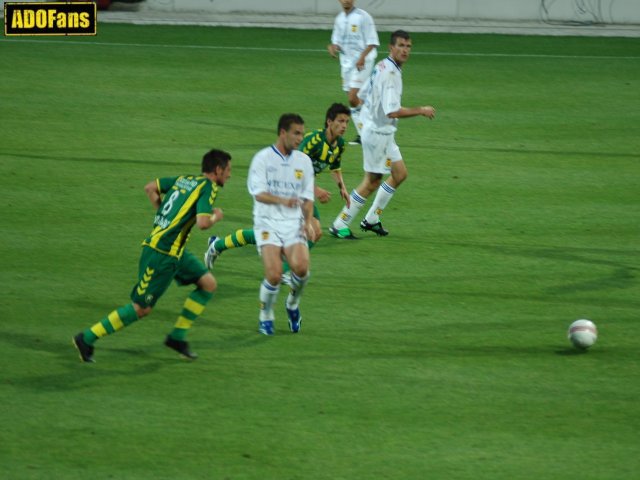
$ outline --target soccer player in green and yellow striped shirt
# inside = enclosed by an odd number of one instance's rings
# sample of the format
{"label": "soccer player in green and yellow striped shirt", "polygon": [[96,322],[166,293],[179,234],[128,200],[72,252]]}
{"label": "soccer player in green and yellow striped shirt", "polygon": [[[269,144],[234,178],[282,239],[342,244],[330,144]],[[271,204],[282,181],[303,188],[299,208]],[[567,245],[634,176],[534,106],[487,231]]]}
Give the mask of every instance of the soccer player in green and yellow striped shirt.
{"label": "soccer player in green and yellow striped shirt", "polygon": [[156,211],[152,232],[143,242],[139,265],[138,280],[132,289],[130,297],[132,302],[113,311],[99,322],[76,335],[73,340],[83,362],[93,362],[94,344],[98,339],[115,332],[149,314],[158,300],[174,280],[180,285],[196,285],[185,302],[174,328],[165,339],[165,345],[189,359],[194,359],[198,356],[189,349],[186,335],[194,320],[203,313],[207,302],[211,299],[216,288],[216,280],[199,259],[185,248],[193,225],[203,230],[208,229],[223,218],[222,210],[214,207],[218,192],[231,175],[231,156],[226,152],[214,149],[205,154],[202,160],[202,173],[198,175],[188,175],[160,178],[149,182],[145,187],[145,192]]}
{"label": "soccer player in green and yellow striped shirt", "polygon": [[[331,175],[338,187],[341,196],[346,202],[350,202],[350,196],[343,181],[341,169],[341,161],[345,148],[344,134],[348,125],[350,117],[350,110],[342,104],[336,102],[327,110],[325,121],[325,128],[312,131],[306,134],[298,149],[307,154],[312,160],[315,176],[319,174],[328,167]],[[326,190],[316,185],[315,190],[315,198],[322,203],[327,203],[330,199],[331,194]]]}

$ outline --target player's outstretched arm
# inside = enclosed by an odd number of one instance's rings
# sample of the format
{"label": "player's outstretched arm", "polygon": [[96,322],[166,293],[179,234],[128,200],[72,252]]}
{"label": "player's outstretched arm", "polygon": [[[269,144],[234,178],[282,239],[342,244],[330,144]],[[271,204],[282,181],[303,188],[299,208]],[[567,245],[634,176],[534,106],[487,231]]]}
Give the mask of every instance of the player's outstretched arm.
{"label": "player's outstretched arm", "polygon": [[398,110],[387,115],[392,118],[408,118],[418,116],[424,116],[432,120],[435,116],[435,108],[431,106],[421,106],[419,107],[402,107]]}

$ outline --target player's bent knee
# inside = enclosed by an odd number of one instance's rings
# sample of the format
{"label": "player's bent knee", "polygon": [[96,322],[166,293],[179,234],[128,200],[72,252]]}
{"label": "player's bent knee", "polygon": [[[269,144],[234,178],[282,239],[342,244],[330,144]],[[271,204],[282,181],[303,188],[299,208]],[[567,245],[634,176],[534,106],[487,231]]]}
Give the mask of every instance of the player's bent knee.
{"label": "player's bent knee", "polygon": [[272,266],[272,267],[265,269],[265,275],[264,277],[268,283],[274,286],[281,283],[282,268],[277,268],[276,266]]}
{"label": "player's bent knee", "polygon": [[382,182],[382,178],[378,178],[370,181],[366,188],[367,192],[367,197],[377,190],[380,186]]}
{"label": "player's bent knee", "polygon": [[306,253],[305,255],[301,255],[293,258],[289,265],[290,265],[290,270],[294,273],[299,277],[305,277],[309,270],[309,257]]}
{"label": "player's bent knee", "polygon": [[217,288],[217,283],[215,279],[211,273],[207,273],[200,278],[197,283],[197,286],[201,289],[205,291],[213,293]]}
{"label": "player's bent knee", "polygon": [[281,272],[277,274],[266,274],[265,278],[269,284],[275,286],[281,283],[282,272]]}
{"label": "player's bent knee", "polygon": [[400,166],[392,169],[391,176],[396,187],[402,183],[406,180],[408,176],[408,172],[405,166]]}
{"label": "player's bent knee", "polygon": [[140,319],[150,314],[152,310],[152,306],[144,307],[143,307],[136,303],[132,303],[137,316],[139,320]]}
{"label": "player's bent knee", "polygon": [[393,178],[396,184],[396,185],[400,185],[402,183],[407,179],[408,175],[408,174],[406,170],[403,172],[399,173],[395,175],[393,175]]}
{"label": "player's bent knee", "polygon": [[297,265],[296,268],[291,267],[291,271],[297,276],[300,278],[303,278],[307,276],[309,272],[308,264],[304,265]]}
{"label": "player's bent knee", "polygon": [[356,190],[358,194],[366,198],[367,198],[374,192],[378,189],[381,183],[382,179],[382,174],[367,174],[362,182]]}

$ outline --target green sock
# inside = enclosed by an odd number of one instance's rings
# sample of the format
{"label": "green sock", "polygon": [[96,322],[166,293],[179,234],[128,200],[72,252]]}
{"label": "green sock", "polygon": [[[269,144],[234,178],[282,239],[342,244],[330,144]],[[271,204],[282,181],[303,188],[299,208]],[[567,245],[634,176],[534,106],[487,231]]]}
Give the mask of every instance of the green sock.
{"label": "green sock", "polygon": [[222,238],[217,239],[214,244],[216,251],[220,253],[228,249],[246,246],[249,244],[256,245],[254,231],[251,229],[245,229],[243,230],[238,230],[235,232]]}
{"label": "green sock", "polygon": [[109,314],[99,322],[84,331],[83,334],[85,342],[91,345],[100,338],[112,334],[138,320],[137,315],[132,303],[125,306],[120,307]]}
{"label": "green sock", "polygon": [[182,311],[172,331],[169,335],[175,340],[184,341],[188,331],[191,327],[193,323],[203,312],[208,301],[213,297],[213,293],[199,289],[195,289],[188,297],[185,301]]}

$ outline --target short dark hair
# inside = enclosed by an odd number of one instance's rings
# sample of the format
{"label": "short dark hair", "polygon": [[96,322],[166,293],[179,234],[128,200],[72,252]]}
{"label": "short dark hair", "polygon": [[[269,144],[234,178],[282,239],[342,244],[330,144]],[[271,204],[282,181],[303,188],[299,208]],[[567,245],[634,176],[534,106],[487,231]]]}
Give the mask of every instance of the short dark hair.
{"label": "short dark hair", "polygon": [[398,38],[401,38],[405,40],[410,40],[410,34],[404,30],[396,30],[391,34],[390,41],[390,45],[395,45],[397,41]]}
{"label": "short dark hair", "polygon": [[214,173],[217,167],[225,169],[232,158],[230,154],[224,151],[216,149],[212,149],[203,156],[202,163],[202,173]]}
{"label": "short dark hair", "polygon": [[281,130],[288,131],[292,124],[304,125],[304,121],[302,117],[298,114],[292,113],[288,113],[281,115],[278,124],[277,134],[279,135]]}
{"label": "short dark hair", "polygon": [[327,122],[330,120],[332,121],[336,119],[339,114],[345,114],[351,117],[351,111],[348,107],[343,104],[339,103],[333,103],[329,108],[326,113],[325,120],[325,127],[327,126]]}

